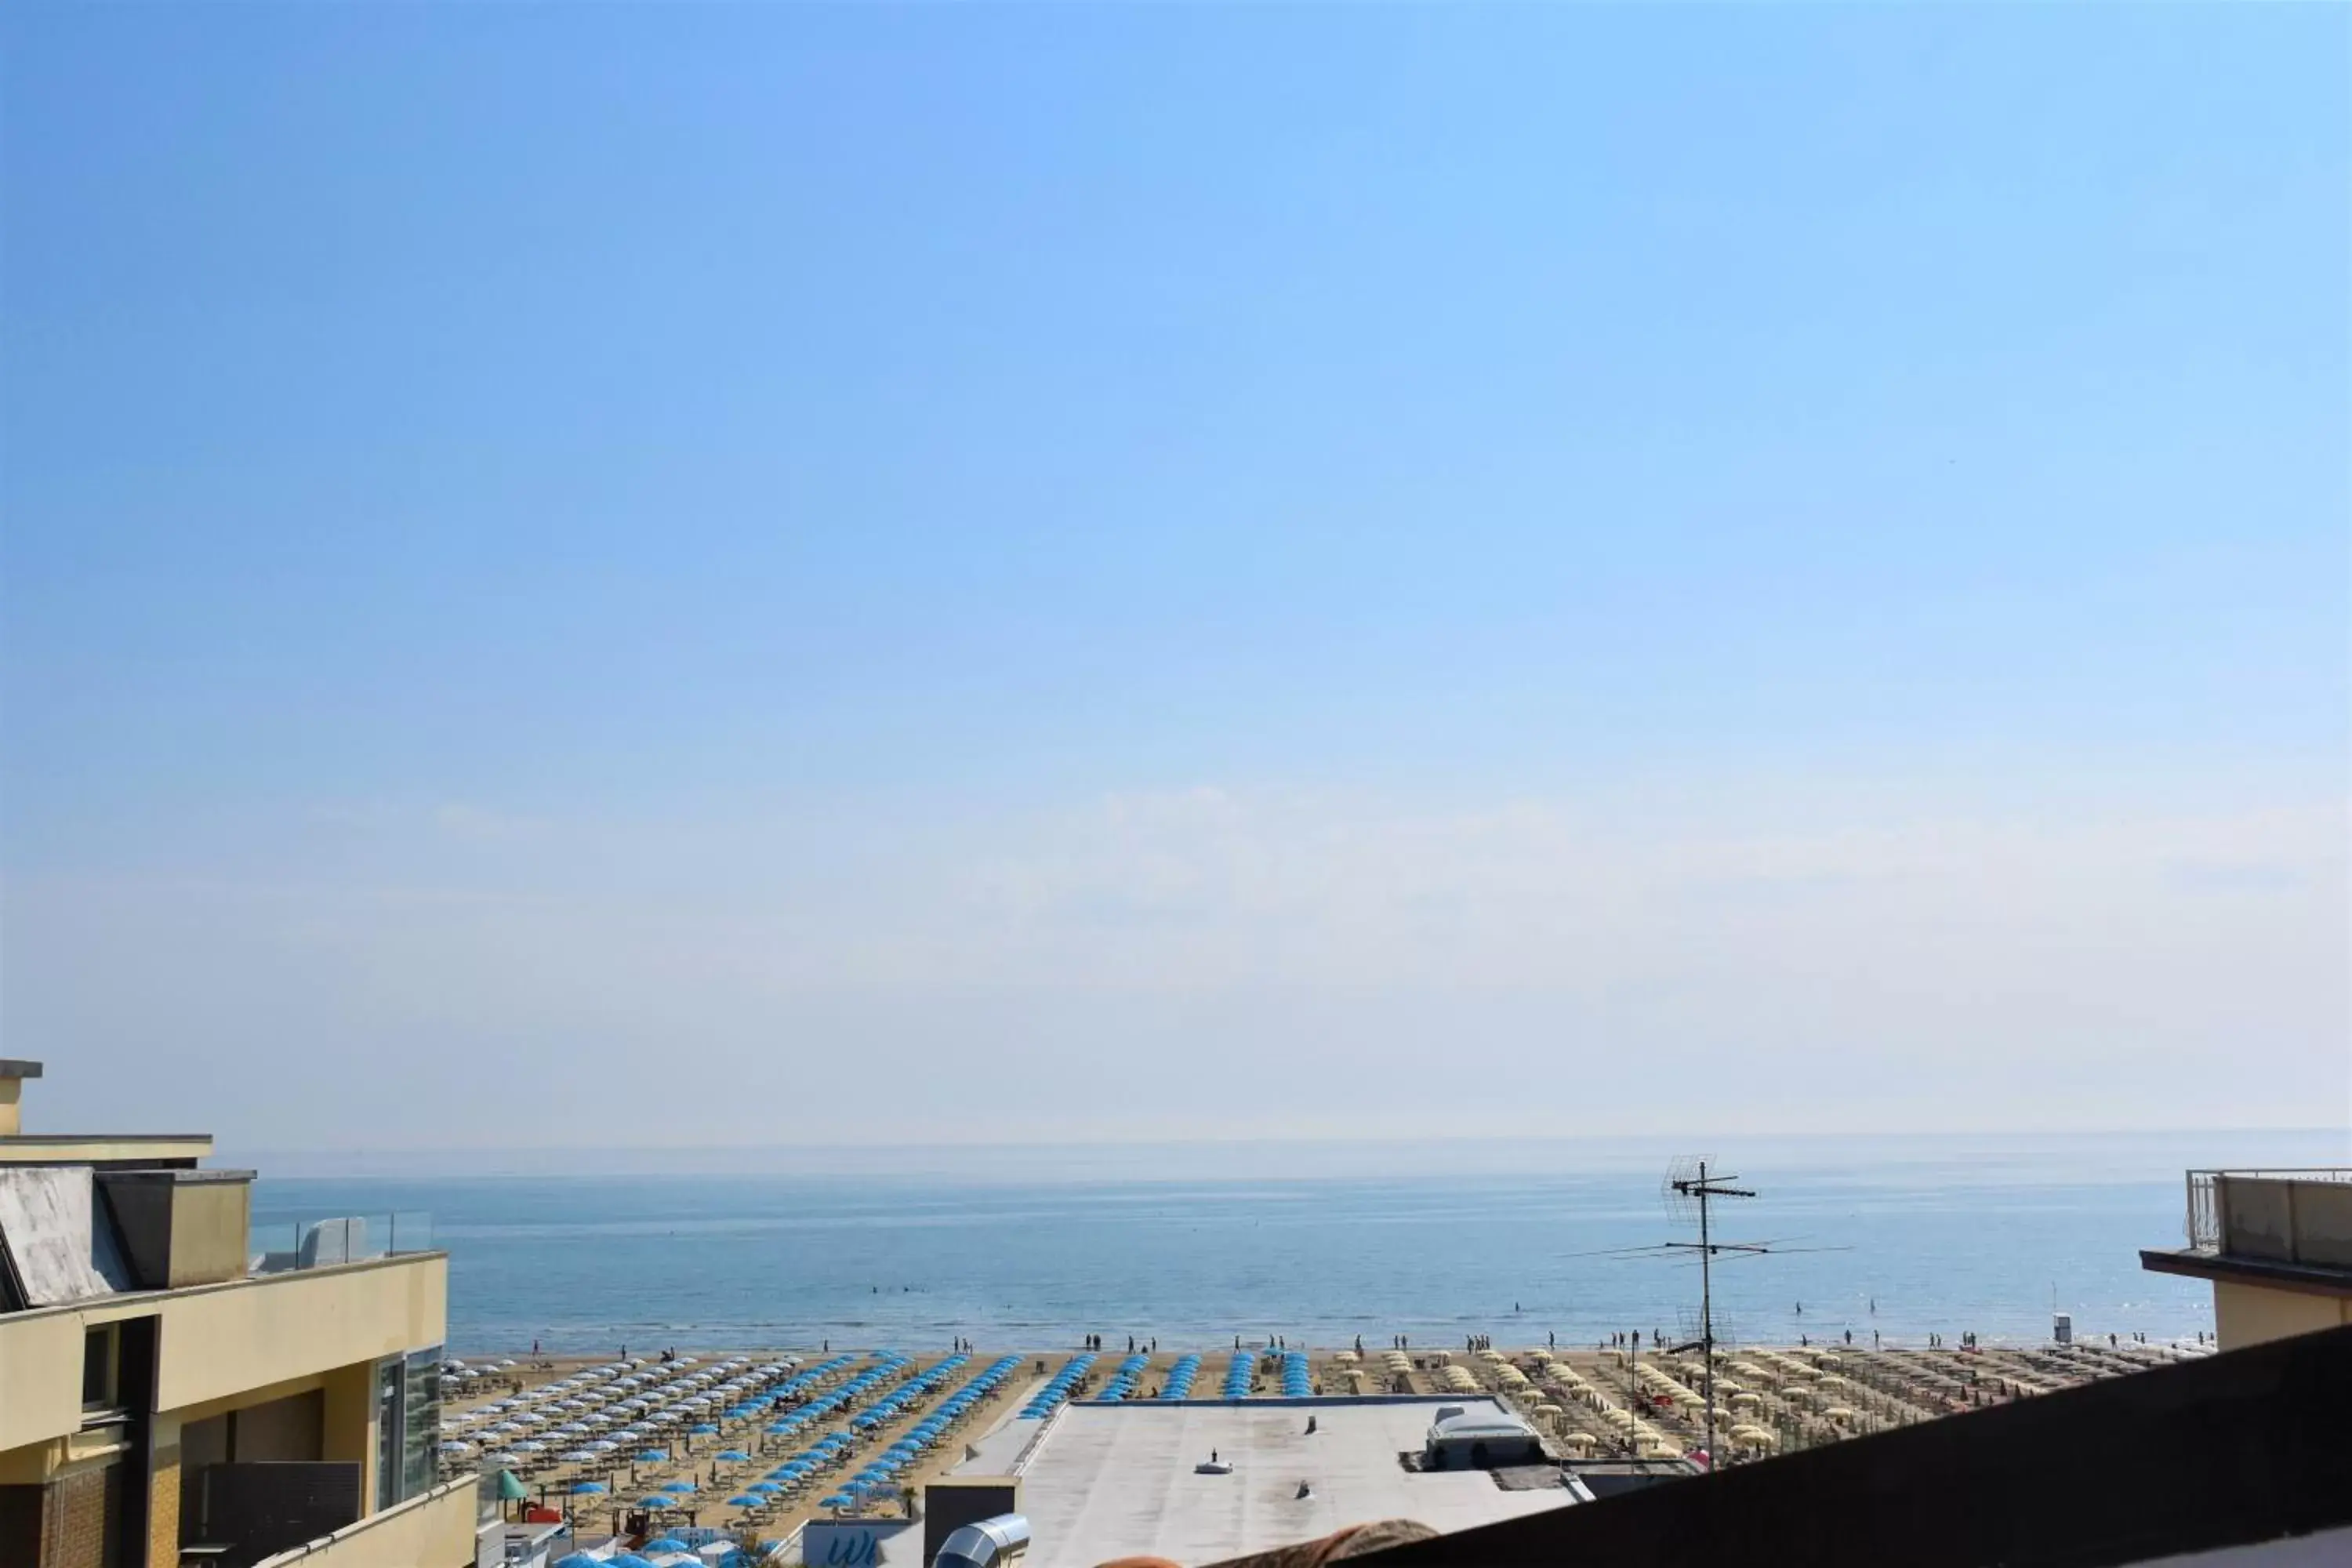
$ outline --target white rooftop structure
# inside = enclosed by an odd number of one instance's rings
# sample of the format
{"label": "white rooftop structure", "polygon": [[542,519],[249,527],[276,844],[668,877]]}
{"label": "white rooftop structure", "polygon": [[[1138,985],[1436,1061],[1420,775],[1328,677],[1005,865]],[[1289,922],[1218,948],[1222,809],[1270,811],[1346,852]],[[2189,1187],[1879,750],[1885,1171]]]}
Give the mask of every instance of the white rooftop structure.
{"label": "white rooftop structure", "polygon": [[[1561,1486],[1507,1490],[1486,1470],[1410,1471],[1399,1455],[1421,1453],[1439,1408],[1459,1407],[1467,1424],[1525,1430],[1496,1400],[1459,1397],[1161,1403],[1070,1405],[1050,1423],[1021,1461],[1022,1505],[1034,1534],[1023,1568],[1087,1568],[1125,1555],[1157,1555],[1187,1564],[1205,1563],[1313,1539],[1346,1526],[1389,1519],[1411,1519],[1444,1533],[1567,1505],[1578,1496]],[[1005,1474],[996,1445],[983,1444],[982,1461],[966,1461],[959,1474]],[[1198,1473],[1213,1451],[1230,1474]]]}

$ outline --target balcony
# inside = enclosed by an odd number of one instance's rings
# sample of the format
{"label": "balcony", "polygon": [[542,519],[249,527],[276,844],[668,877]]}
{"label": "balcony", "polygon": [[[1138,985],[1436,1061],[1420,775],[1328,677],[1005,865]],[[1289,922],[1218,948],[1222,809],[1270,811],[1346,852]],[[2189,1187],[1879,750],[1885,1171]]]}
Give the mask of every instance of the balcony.
{"label": "balcony", "polygon": [[2352,1167],[2295,1168],[2189,1171],[2187,1175],[2187,1237],[2191,1253],[2277,1264],[2352,1268]]}
{"label": "balcony", "polygon": [[2187,1175],[2186,1248],[2141,1251],[2142,1267],[2150,1271],[2205,1280],[2213,1288],[2215,1341],[2224,1351],[2352,1323],[2352,1167],[2189,1171]]}
{"label": "balcony", "polygon": [[434,1251],[431,1215],[422,1211],[387,1211],[368,1214],[253,1222],[247,1246],[250,1271],[257,1275],[283,1273]]}
{"label": "balcony", "polygon": [[152,1397],[156,1411],[178,1410],[272,1388],[284,1392],[304,1381],[441,1343],[446,1334],[446,1259],[429,1252],[243,1279],[173,1290],[102,1295],[65,1305],[0,1315],[0,1451],[68,1436],[81,1430],[84,1335],[91,1328],[134,1318],[155,1317],[162,1351]]}
{"label": "balcony", "polygon": [[309,1542],[262,1560],[255,1568],[467,1568],[476,1561],[479,1486],[471,1476],[445,1483],[414,1498]]}

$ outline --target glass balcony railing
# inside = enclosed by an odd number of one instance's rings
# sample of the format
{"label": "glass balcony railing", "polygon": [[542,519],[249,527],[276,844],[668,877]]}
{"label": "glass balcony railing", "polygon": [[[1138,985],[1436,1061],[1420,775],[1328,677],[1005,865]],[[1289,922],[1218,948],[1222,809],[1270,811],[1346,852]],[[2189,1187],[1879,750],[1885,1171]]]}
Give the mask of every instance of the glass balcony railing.
{"label": "glass balcony railing", "polygon": [[387,1211],[362,1215],[256,1220],[249,1225],[247,1251],[251,1273],[269,1274],[334,1266],[433,1249],[432,1216],[424,1211]]}

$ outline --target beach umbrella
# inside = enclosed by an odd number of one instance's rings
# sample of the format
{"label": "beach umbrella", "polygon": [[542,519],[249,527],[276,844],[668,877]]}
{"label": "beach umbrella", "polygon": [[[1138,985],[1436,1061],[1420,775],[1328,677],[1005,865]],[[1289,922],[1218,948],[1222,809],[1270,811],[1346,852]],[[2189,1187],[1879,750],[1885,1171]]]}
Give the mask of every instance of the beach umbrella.
{"label": "beach umbrella", "polygon": [[764,1480],[751,1484],[747,1489],[754,1493],[766,1494],[773,1494],[783,1489],[779,1484],[772,1480]]}
{"label": "beach umbrella", "polygon": [[666,1450],[648,1449],[637,1455],[637,1462],[646,1463],[666,1461],[669,1458]]}
{"label": "beach umbrella", "polygon": [[555,1561],[552,1568],[610,1568],[605,1560],[593,1558],[583,1552],[573,1552]]}
{"label": "beach umbrella", "polygon": [[678,1494],[693,1493],[698,1489],[697,1483],[688,1479],[680,1479],[673,1480],[663,1485],[660,1489],[665,1492]]}
{"label": "beach umbrella", "polygon": [[657,1552],[691,1552],[691,1548],[683,1542],[673,1537],[665,1536],[649,1542],[641,1550],[647,1553]]}
{"label": "beach umbrella", "polygon": [[571,1495],[597,1495],[605,1493],[608,1489],[602,1483],[592,1480],[583,1480],[575,1483],[570,1489]]}
{"label": "beach umbrella", "polygon": [[719,1452],[714,1458],[720,1460],[733,1462],[748,1462],[751,1456],[739,1449],[730,1448]]}
{"label": "beach umbrella", "polygon": [[766,1500],[758,1496],[748,1494],[742,1494],[728,1499],[729,1506],[742,1508],[756,1508],[763,1505]]}
{"label": "beach umbrella", "polygon": [[706,1422],[694,1424],[689,1429],[690,1435],[717,1435],[720,1429],[717,1425]]}
{"label": "beach umbrella", "polygon": [[529,1489],[508,1469],[500,1469],[495,1484],[499,1498],[503,1501],[527,1500],[530,1496]]}
{"label": "beach umbrella", "polygon": [[679,1506],[677,1499],[666,1495],[655,1494],[639,1500],[637,1507],[649,1510],[664,1510]]}

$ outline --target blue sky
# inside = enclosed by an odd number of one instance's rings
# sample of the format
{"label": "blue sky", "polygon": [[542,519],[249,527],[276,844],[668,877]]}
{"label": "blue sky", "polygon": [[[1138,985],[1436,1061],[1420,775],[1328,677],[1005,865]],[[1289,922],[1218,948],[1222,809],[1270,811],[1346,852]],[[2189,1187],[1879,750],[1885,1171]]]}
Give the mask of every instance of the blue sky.
{"label": "blue sky", "polygon": [[[512,1140],[472,1087],[529,1081],[562,1119],[651,1060],[778,1107],[888,1080],[905,1129],[1045,1136],[1420,1129],[1396,1083],[1487,1062],[1453,1102],[1465,1125],[1561,1131],[1507,1080],[1535,1062],[1599,1125],[1671,1132],[1652,1096],[1600,1085],[1633,1059],[1696,1080],[1679,1118],[1773,1129],[2341,1122],[2347,1109],[2347,18],[2326,7],[18,6],[6,16],[0,385],[0,1037],[52,1063],[55,1116],[207,1121],[284,1144]],[[1028,1086],[1113,1065],[1193,1089],[1037,1110]],[[1211,1087],[1226,1072],[1274,1091],[1237,1105]]]}

